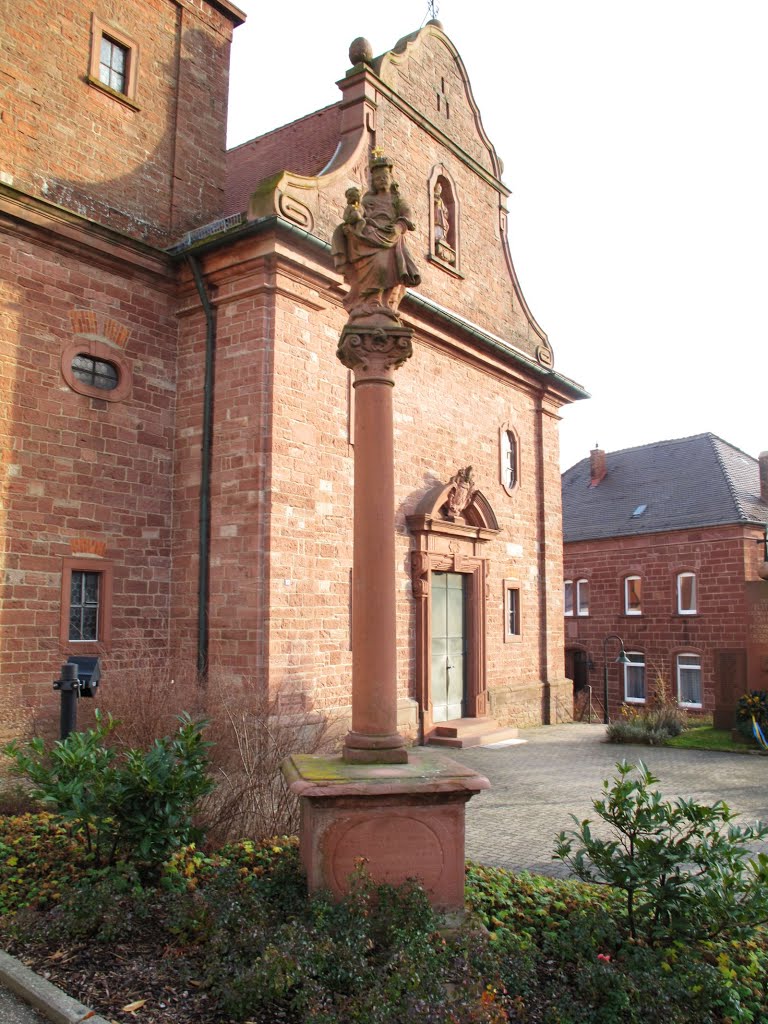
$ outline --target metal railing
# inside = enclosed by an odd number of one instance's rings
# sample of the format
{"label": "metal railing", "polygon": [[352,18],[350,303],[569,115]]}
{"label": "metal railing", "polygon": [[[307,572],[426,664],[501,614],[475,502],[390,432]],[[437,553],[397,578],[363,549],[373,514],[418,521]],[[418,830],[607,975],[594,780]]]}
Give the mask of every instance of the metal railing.
{"label": "metal railing", "polygon": [[581,722],[586,722],[590,724],[594,722],[601,723],[604,721],[604,705],[601,699],[596,696],[591,685],[588,685],[583,688],[586,693],[586,699],[583,700],[577,714],[576,719]]}

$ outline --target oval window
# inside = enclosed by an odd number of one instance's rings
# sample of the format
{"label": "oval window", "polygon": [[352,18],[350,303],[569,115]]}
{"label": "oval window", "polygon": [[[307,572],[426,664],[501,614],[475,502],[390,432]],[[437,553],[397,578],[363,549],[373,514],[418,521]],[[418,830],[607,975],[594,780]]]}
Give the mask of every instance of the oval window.
{"label": "oval window", "polygon": [[92,357],[81,352],[72,359],[72,371],[74,378],[85,384],[106,391],[111,391],[118,387],[119,373],[117,367],[110,362]]}

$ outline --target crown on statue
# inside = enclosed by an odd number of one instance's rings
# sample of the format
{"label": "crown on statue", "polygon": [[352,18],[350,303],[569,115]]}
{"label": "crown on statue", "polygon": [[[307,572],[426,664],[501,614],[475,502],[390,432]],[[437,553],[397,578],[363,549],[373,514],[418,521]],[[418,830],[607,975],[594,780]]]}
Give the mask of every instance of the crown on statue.
{"label": "crown on statue", "polygon": [[374,147],[371,151],[369,166],[371,171],[377,168],[384,167],[393,168],[393,162],[389,157],[385,156],[382,148],[378,147]]}

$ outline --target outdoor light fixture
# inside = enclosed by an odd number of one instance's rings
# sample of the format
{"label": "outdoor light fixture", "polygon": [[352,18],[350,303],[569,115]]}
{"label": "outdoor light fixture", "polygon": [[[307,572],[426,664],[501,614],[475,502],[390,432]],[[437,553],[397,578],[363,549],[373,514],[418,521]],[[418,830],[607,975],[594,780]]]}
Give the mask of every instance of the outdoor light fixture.
{"label": "outdoor light fixture", "polygon": [[81,697],[93,697],[101,676],[100,666],[98,657],[74,656],[61,666],[61,675],[53,684],[53,689],[59,691],[61,696],[60,723],[60,739],[64,740],[72,732],[76,730],[77,710],[77,700]]}
{"label": "outdoor light fixture", "polygon": [[608,640],[617,640],[621,648],[619,655],[614,662],[622,665],[632,664],[625,650],[622,638],[617,634],[610,634],[603,640],[604,656],[604,724],[609,724],[608,701],[608,673],[607,650]]}

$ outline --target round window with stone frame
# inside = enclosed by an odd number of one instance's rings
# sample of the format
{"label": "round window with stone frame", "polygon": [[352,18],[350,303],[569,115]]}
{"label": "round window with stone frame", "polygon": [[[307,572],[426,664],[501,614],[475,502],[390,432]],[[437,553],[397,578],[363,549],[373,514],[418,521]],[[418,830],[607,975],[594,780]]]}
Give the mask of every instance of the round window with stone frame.
{"label": "round window with stone frame", "polygon": [[63,349],[61,356],[61,370],[63,378],[72,390],[84,396],[113,403],[125,401],[130,395],[132,388],[132,374],[129,362],[116,346],[91,338],[80,337],[72,342]]}

